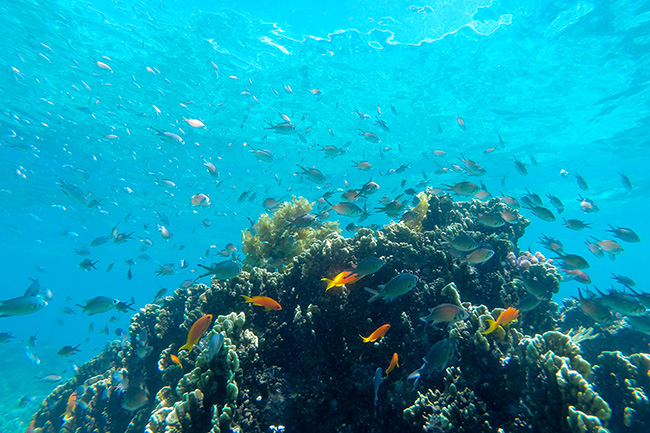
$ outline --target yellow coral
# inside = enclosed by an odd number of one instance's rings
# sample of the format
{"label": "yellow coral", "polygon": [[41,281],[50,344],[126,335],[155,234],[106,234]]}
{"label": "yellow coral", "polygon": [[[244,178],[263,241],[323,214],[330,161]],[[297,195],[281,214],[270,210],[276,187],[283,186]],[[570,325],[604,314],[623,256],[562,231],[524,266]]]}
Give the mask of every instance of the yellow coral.
{"label": "yellow coral", "polygon": [[404,222],[405,225],[412,230],[419,232],[423,231],[422,230],[422,222],[426,216],[428,211],[429,205],[429,201],[432,196],[425,192],[421,192],[415,196],[419,199],[419,203],[415,206],[411,207],[410,211],[417,212],[417,217],[412,220]]}
{"label": "yellow coral", "polygon": [[272,270],[290,265],[293,258],[305,250],[316,240],[322,240],[341,232],[338,222],[326,222],[321,224],[316,221],[308,227],[303,227],[295,221],[313,210],[313,204],[303,197],[297,198],[293,196],[291,202],[284,202],[272,217],[267,214],[262,214],[255,225],[254,230],[248,228],[242,232],[242,250],[247,256],[244,260],[245,265],[261,267]]}

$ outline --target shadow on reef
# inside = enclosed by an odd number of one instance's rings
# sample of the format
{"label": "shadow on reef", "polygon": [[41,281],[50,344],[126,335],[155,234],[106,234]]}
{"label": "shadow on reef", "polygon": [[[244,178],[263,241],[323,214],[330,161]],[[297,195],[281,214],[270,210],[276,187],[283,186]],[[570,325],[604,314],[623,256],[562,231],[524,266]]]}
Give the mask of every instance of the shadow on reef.
{"label": "shadow on reef", "polygon": [[[288,432],[452,431],[457,432],[579,432],[642,431],[650,412],[646,391],[649,385],[650,356],[603,351],[602,338],[570,330],[561,322],[577,310],[573,304],[566,315],[549,298],[559,290],[560,273],[541,256],[519,251],[516,244],[529,222],[497,198],[487,202],[453,202],[450,196],[428,196],[418,207],[424,216],[413,225],[391,224],[378,231],[362,229],[351,239],[342,238],[331,225],[320,230],[289,225],[277,214],[294,217],[308,207],[303,201],[286,202],[273,218],[264,217],[264,237],[274,236],[274,230],[280,230],[284,239],[300,229],[301,244],[271,259],[255,255],[269,253],[250,231],[244,238],[250,243],[248,265],[236,278],[178,289],[159,305],[149,304],[133,317],[126,343],[112,342],[101,355],[80,367],[75,377],[57,388],[43,403],[32,420],[35,432],[227,432],[269,432],[271,426],[285,425]],[[381,258],[385,264],[379,271],[344,289],[324,290],[323,277],[330,278],[370,256]],[[364,287],[376,288],[404,271],[418,276],[417,287],[389,302],[371,302]],[[449,240],[467,234],[480,247],[493,249],[494,255],[483,264],[470,264],[448,246]],[[487,319],[494,320],[508,307],[518,305],[532,292],[540,298],[531,310],[522,309],[519,320],[483,336]],[[184,343],[192,323],[207,313],[216,317],[201,343],[189,352],[180,352],[178,363],[171,358]],[[466,309],[467,320],[426,326],[420,319],[442,302]],[[282,305],[282,311],[269,311],[243,303],[240,295],[272,297]],[[436,368],[427,351],[435,344],[449,338],[453,354]],[[514,224],[487,225],[477,222],[477,215],[494,215],[503,210],[515,215]],[[399,355],[399,365],[375,388],[372,381],[378,367],[385,371],[394,352]],[[385,323],[392,325],[383,339],[367,344],[360,339]],[[432,365],[419,378],[417,391],[407,376],[421,367],[425,356]],[[249,265],[280,260],[287,264],[279,271]],[[581,356],[581,342],[589,345],[591,364]],[[220,335],[224,337],[223,347],[215,353],[211,342]],[[525,266],[519,266],[516,257],[531,258]],[[68,406],[74,392],[78,403]]]}

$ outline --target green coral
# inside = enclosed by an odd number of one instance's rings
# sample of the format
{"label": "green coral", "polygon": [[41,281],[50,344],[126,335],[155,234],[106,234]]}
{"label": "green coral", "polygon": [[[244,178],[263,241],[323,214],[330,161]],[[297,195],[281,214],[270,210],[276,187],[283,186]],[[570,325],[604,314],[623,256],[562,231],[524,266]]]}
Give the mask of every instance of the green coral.
{"label": "green coral", "polygon": [[322,223],[315,221],[306,228],[296,221],[313,210],[313,204],[303,197],[297,198],[293,196],[291,202],[284,202],[273,216],[264,213],[260,216],[253,229],[247,229],[242,232],[242,250],[247,256],[244,260],[245,265],[261,267],[271,270],[288,266],[292,263],[292,259],[307,249],[314,241],[327,239],[341,232],[338,222],[328,222]]}

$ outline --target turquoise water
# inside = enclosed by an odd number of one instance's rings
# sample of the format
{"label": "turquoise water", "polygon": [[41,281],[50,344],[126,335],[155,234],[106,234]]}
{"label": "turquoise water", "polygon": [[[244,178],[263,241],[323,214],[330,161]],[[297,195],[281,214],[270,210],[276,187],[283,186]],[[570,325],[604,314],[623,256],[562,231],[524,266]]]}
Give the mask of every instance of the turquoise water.
{"label": "turquoise water", "polygon": [[[559,196],[566,208],[556,222],[545,222],[523,209],[532,223],[519,247],[547,253],[536,241],[542,233],[561,239],[566,251],[582,255],[592,264],[587,272],[596,287],[607,289],[613,273],[631,276],[641,290],[648,288],[647,262],[650,113],[648,103],[650,19],[648,2],[531,2],[467,1],[414,6],[399,2],[340,2],[316,6],[297,2],[269,5],[264,2],[24,2],[0,2],[0,156],[0,259],[2,300],[21,296],[34,277],[54,295],[48,306],[34,315],[0,318],[0,332],[11,332],[15,338],[0,347],[5,367],[0,377],[0,431],[23,431],[41,399],[57,385],[37,379],[52,373],[70,378],[76,366],[90,359],[129,324],[129,314],[82,315],[77,305],[100,294],[134,304],[137,309],[152,301],[160,287],[171,291],[185,280],[195,278],[196,264],[222,260],[217,254],[229,241],[240,249],[241,231],[263,212],[262,199],[301,196],[314,201],[326,191],[359,187],[372,177],[381,189],[366,202],[372,210],[385,194],[392,198],[426,178],[432,188],[465,180],[482,181],[493,195],[521,196],[526,190]],[[587,236],[609,237],[606,224],[634,228],[643,242],[622,244],[626,251],[614,260],[594,258],[583,243]],[[435,175],[439,165],[459,164],[461,153],[488,170],[480,179],[457,172]],[[298,176],[296,164],[315,166],[329,176],[327,189]],[[304,139],[265,130],[266,122],[281,123],[280,112],[290,117]],[[89,247],[91,240],[108,234],[119,223],[118,232],[134,232],[132,240]],[[578,233],[561,225],[561,217],[590,221],[593,228]],[[168,276],[155,275],[160,265],[188,260],[189,266]],[[97,269],[87,273],[78,267],[81,249],[88,249]],[[317,144],[346,148],[346,154],[327,160]],[[578,194],[597,202],[601,212],[583,214]],[[25,357],[26,340],[37,332],[36,362]],[[150,127],[180,135],[185,144],[163,141]],[[210,207],[192,207],[189,199],[198,192],[210,196]],[[274,152],[272,162],[258,161],[249,146]],[[80,353],[67,358],[56,355],[60,347],[79,344]],[[578,284],[566,281],[557,300],[577,293]],[[61,180],[80,189],[77,199],[63,193]],[[374,214],[362,224],[389,224],[384,214]],[[363,139],[358,129],[379,134],[379,145]],[[527,176],[516,172],[513,158],[526,162]],[[165,241],[158,231],[158,224],[168,227],[174,236]],[[374,122],[379,110],[390,131],[386,133]],[[210,177],[204,162],[214,162],[220,177]],[[632,191],[624,189],[619,173],[624,172],[632,182]],[[363,159],[374,165],[368,172],[352,166]],[[575,174],[585,177],[590,189],[579,190]],[[184,118],[201,120],[206,128],[193,128]],[[249,189],[257,194],[253,200],[237,200]],[[35,399],[20,408],[17,403],[25,396]],[[384,175],[408,163],[404,173]],[[332,216],[344,226],[356,220]],[[459,129],[457,115],[463,118],[467,130]],[[435,157],[433,150],[445,150],[447,157]],[[356,109],[371,117],[361,119]],[[77,314],[64,314],[66,306]],[[506,145],[499,147],[499,133]]]}

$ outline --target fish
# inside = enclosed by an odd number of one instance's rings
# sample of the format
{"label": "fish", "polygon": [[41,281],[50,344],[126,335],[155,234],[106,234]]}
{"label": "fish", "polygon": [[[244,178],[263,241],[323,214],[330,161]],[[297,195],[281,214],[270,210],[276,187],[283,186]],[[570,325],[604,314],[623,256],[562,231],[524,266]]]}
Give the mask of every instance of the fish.
{"label": "fish", "polygon": [[87,258],[84,258],[78,265],[79,268],[86,271],[96,270],[95,266],[98,262],[99,261],[94,261],[94,263],[91,259]]}
{"label": "fish", "polygon": [[429,309],[429,314],[419,319],[427,324],[449,323],[451,324],[469,318],[469,314],[466,310],[459,306],[447,303],[443,303],[433,308]]}
{"label": "fish", "polygon": [[631,328],[646,335],[650,335],[650,315],[643,315],[641,316],[626,316],[625,321],[628,325]]}
{"label": "fish", "polygon": [[424,363],[420,368],[409,374],[406,380],[414,380],[414,384],[413,389],[417,388],[420,377],[426,376],[439,369],[444,370],[455,351],[457,343],[455,339],[448,338],[448,339],[441,340],[434,344],[423,358]]}
{"label": "fish", "polygon": [[459,195],[468,196],[472,196],[476,194],[481,188],[476,184],[471,182],[461,182],[451,186],[452,185],[443,184],[446,188],[446,190],[451,191]]}
{"label": "fish", "polygon": [[41,377],[37,377],[37,379],[42,380],[40,381],[51,383],[55,383],[60,381],[63,379],[62,376],[55,374],[50,374]]}
{"label": "fish", "polygon": [[629,243],[637,243],[641,241],[640,237],[632,229],[628,228],[620,227],[616,227],[609,225],[610,229],[605,230],[612,233],[613,233],[615,237]]}
{"label": "fish", "polygon": [[554,214],[548,209],[542,206],[533,206],[527,208],[536,216],[544,221],[551,222],[556,221],[556,218]]}
{"label": "fish", "polygon": [[389,364],[389,366],[386,370],[386,378],[390,372],[395,368],[398,367],[399,369],[398,358],[398,354],[396,353],[394,353]]}
{"label": "fish", "polygon": [[575,176],[579,187],[582,190],[588,190],[588,185],[585,179],[581,176],[576,174]]}
{"label": "fish", "polygon": [[66,420],[70,419],[73,417],[73,413],[77,405],[78,394],[77,391],[73,391],[70,395],[67,401],[66,410],[63,417],[65,421]]}
{"label": "fish", "polygon": [[614,311],[626,316],[639,316],[647,314],[648,310],[641,303],[636,296],[623,292],[612,289],[606,294],[596,289],[596,290],[601,296],[597,300]]}
{"label": "fish", "polygon": [[524,296],[520,298],[516,308],[521,312],[531,311],[537,307],[541,303],[541,299],[539,299],[535,294],[529,293]]}
{"label": "fish", "polygon": [[323,278],[320,280],[328,282],[327,283],[326,291],[334,287],[339,287],[354,283],[360,280],[364,275],[359,276],[356,272],[350,271],[343,271],[336,275],[333,279]]}
{"label": "fish", "polygon": [[0,333],[0,344],[4,344],[8,342],[12,339],[15,338],[10,331],[9,333],[6,332],[2,332],[4,333]]}
{"label": "fish", "polygon": [[621,181],[625,189],[629,191],[632,190],[632,185],[630,180],[628,176],[623,173],[619,173],[620,177],[621,177]]}
{"label": "fish", "polygon": [[307,168],[303,166],[298,165],[304,172],[297,174],[304,176],[309,180],[317,184],[322,184],[326,181],[326,176],[319,170],[315,168]]}
{"label": "fish", "polygon": [[371,333],[368,337],[363,337],[360,333],[359,335],[362,339],[364,343],[373,342],[384,337],[384,336],[389,329],[390,328],[390,324],[384,324]]}
{"label": "fish", "polygon": [[85,305],[76,304],[83,309],[82,313],[88,313],[88,316],[104,313],[116,307],[119,301],[115,299],[104,296],[98,296],[86,301]]}
{"label": "fish", "polygon": [[524,163],[520,161],[515,157],[514,158],[514,162],[515,168],[518,173],[522,175],[526,175],[529,173],[528,172]]}
{"label": "fish", "polygon": [[57,353],[57,355],[61,356],[66,357],[73,355],[81,351],[77,348],[81,345],[79,343],[77,346],[73,347],[68,345],[61,348]]}
{"label": "fish", "polygon": [[177,352],[184,350],[190,353],[193,348],[198,342],[202,336],[209,328],[212,321],[212,314],[207,314],[196,320],[190,329],[188,333],[187,340],[186,344],[180,347]]}
{"label": "fish", "polygon": [[112,235],[104,235],[106,236],[101,236],[94,239],[90,244],[91,247],[97,247],[102,245],[108,242],[112,237]]}
{"label": "fish", "polygon": [[519,314],[519,310],[512,307],[508,307],[508,308],[500,313],[496,321],[489,319],[485,319],[489,326],[486,330],[481,332],[484,335],[490,334],[495,330],[514,321],[518,318]]}
{"label": "fish", "polygon": [[39,296],[23,296],[21,297],[15,298],[3,301],[0,301],[0,317],[20,316],[32,314],[38,312],[48,305],[48,302]]}
{"label": "fish", "polygon": [[552,259],[558,261],[564,269],[569,270],[581,269],[586,269],[590,267],[588,262],[582,257],[578,255],[572,254],[563,254],[557,253],[561,256]]}
{"label": "fish", "polygon": [[591,224],[577,219],[564,219],[564,225],[568,228],[576,231],[580,231],[585,229],[586,228],[591,228]]}
{"label": "fish", "polygon": [[340,202],[331,206],[330,210],[334,210],[338,214],[343,216],[350,217],[354,218],[359,217],[363,214],[363,210],[357,205],[353,203],[349,202]]}
{"label": "fish", "polygon": [[443,234],[442,236],[444,240],[443,245],[449,245],[454,249],[458,251],[465,252],[470,252],[478,248],[478,243],[470,236],[467,233],[461,232],[454,236],[450,236]]}
{"label": "fish", "polygon": [[217,333],[213,335],[208,344],[208,349],[207,358],[210,362],[220,351],[224,343],[225,338],[223,333]]}
{"label": "fish", "polygon": [[463,257],[462,262],[476,265],[477,264],[482,264],[486,262],[491,259],[494,255],[494,251],[490,249],[485,248],[481,248],[473,251]]}
{"label": "fish", "polygon": [[217,263],[213,263],[209,266],[205,266],[201,264],[196,265],[209,271],[197,278],[202,278],[209,275],[213,275],[215,278],[222,280],[228,280],[233,278],[237,276],[241,273],[241,267],[238,263],[231,260],[227,260]]}
{"label": "fish", "polygon": [[578,297],[572,296],[580,303],[580,309],[589,317],[595,321],[606,325],[613,322],[613,318],[611,312],[599,299],[592,297],[584,297],[578,288]]}
{"label": "fish", "polygon": [[36,296],[40,294],[41,288],[38,278],[34,279],[31,278],[27,278],[32,282],[23,295],[24,296]]}
{"label": "fish", "polygon": [[548,199],[549,197],[549,201],[553,207],[555,207],[559,213],[563,212],[565,208],[563,204],[559,198],[555,196],[548,194],[547,195]]}
{"label": "fish", "polygon": [[122,403],[122,408],[131,412],[136,411],[146,405],[149,401],[149,393],[146,388],[141,385],[139,386],[130,386],[126,391],[123,398]]}
{"label": "fish", "polygon": [[362,136],[368,141],[372,143],[380,143],[381,141],[379,137],[375,134],[371,132],[364,132],[364,131],[360,129],[358,130],[362,133],[360,135]]}
{"label": "fish", "polygon": [[561,272],[568,274],[562,279],[569,280],[573,280],[579,283],[587,285],[591,284],[591,280],[589,276],[584,272],[580,270],[577,269],[573,270],[562,270]]}
{"label": "fish", "polygon": [[281,305],[276,301],[271,298],[263,296],[257,296],[249,297],[245,295],[240,295],[245,299],[245,303],[251,303],[256,306],[261,306],[265,308],[265,311],[275,310],[277,311],[282,310]]}
{"label": "fish", "polygon": [[384,381],[385,379],[383,376],[381,367],[378,367],[375,372],[373,379],[374,393],[374,404],[375,408],[376,408],[378,401],[378,392],[381,385]]}
{"label": "fish", "polygon": [[370,275],[378,271],[383,267],[384,263],[381,259],[374,257],[366,257],[361,259],[355,268],[350,272],[353,272],[359,277]]}
{"label": "fish", "polygon": [[466,131],[466,126],[464,121],[457,113],[457,123],[460,129],[464,131]]}
{"label": "fish", "polygon": [[635,281],[633,280],[629,277],[621,275],[612,274],[612,279],[613,279],[620,284],[621,284],[629,288],[635,287],[636,285]]}
{"label": "fish", "polygon": [[552,238],[543,234],[543,235],[538,238],[538,242],[548,249],[559,254],[564,254],[564,246],[560,240],[555,238]]}
{"label": "fish", "polygon": [[373,295],[368,301],[369,303],[379,299],[383,299],[386,301],[391,301],[396,298],[411,291],[414,288],[418,281],[418,277],[409,273],[402,273],[392,278],[387,284],[378,286],[378,290],[374,290],[366,287],[365,290]]}
{"label": "fish", "polygon": [[182,370],[183,366],[180,359],[177,355],[174,354],[170,354],[170,357],[171,361],[179,366]]}

